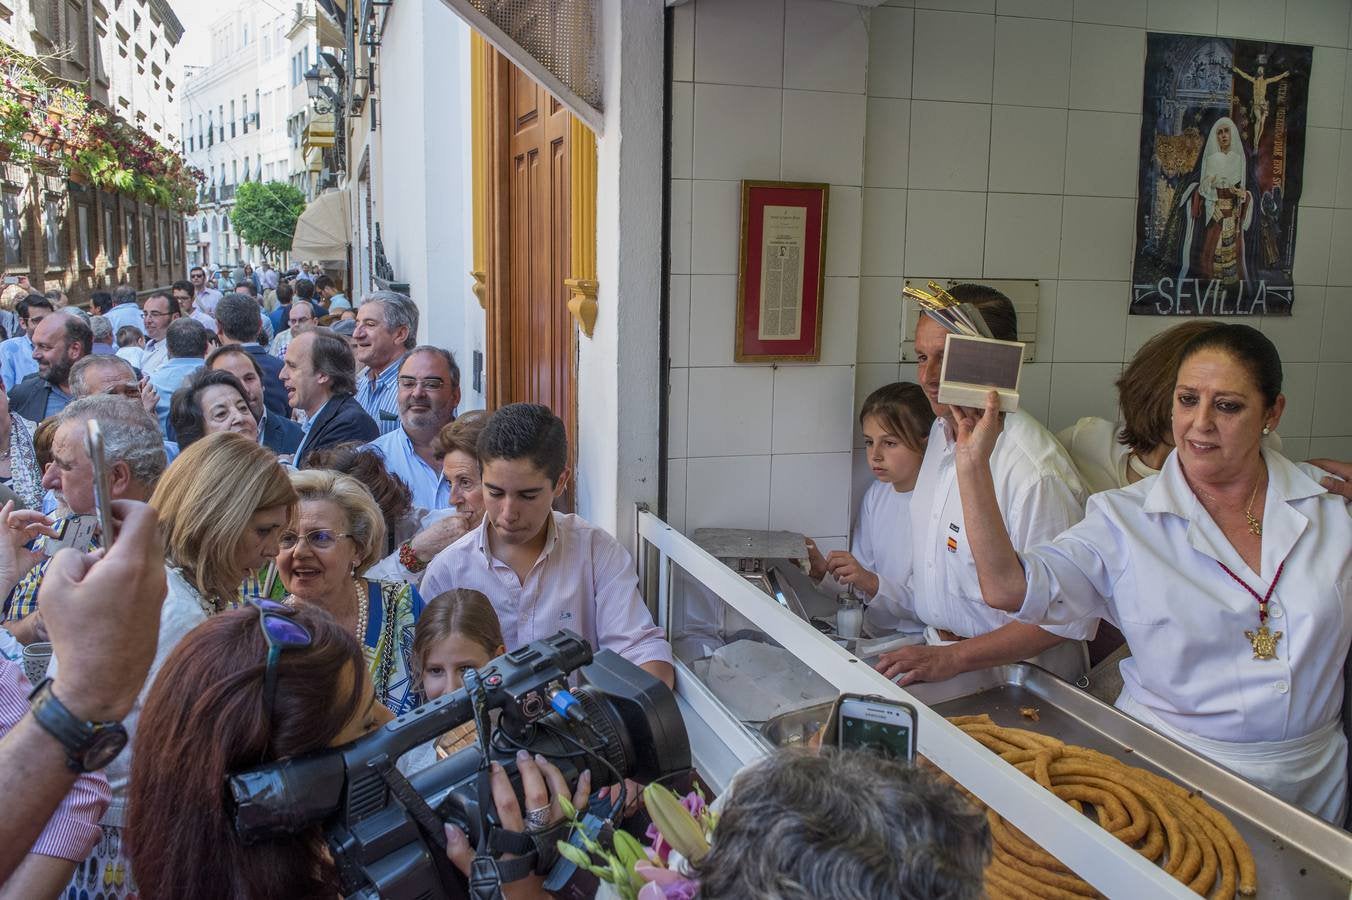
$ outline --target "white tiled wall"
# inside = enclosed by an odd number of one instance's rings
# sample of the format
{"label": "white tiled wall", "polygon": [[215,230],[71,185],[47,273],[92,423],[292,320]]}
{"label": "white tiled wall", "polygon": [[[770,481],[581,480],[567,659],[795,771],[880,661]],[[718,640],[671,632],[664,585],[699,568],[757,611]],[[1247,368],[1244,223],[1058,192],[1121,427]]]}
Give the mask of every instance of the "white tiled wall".
{"label": "white tiled wall", "polygon": [[[1146,29],[1314,43],[1304,195],[1298,220],[1295,316],[1255,321],[1278,345],[1286,365],[1288,410],[1281,428],[1290,455],[1352,455],[1352,176],[1352,3],[1343,0],[895,0],[872,10],[826,0],[694,0],[674,8],[671,288],[671,427],[668,513],[674,524],[689,530],[708,525],[790,528],[837,544],[844,539],[860,467],[852,450],[857,403],[874,387],[915,373],[898,361],[903,325],[898,297],[903,277],[1039,278],[1042,285],[1038,360],[1024,370],[1024,405],[1054,429],[1083,415],[1115,415],[1113,382],[1124,361],[1171,320],[1127,316]],[[732,364],[739,211],[739,178],[825,181],[831,183],[822,363],[772,366]]]}

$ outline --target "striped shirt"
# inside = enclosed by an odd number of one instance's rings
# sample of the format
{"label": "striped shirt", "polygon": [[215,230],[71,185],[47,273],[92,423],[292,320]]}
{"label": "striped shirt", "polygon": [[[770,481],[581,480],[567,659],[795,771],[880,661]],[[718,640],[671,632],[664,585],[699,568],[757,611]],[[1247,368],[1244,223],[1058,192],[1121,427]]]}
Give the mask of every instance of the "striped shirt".
{"label": "striped shirt", "polygon": [[376,423],[382,435],[400,428],[398,404],[398,373],[403,356],[387,365],[379,374],[372,378],[369,367],[365,367],[357,373],[358,388],[355,399]]}
{"label": "striped shirt", "polygon": [[[30,852],[76,862],[84,861],[94,849],[103,835],[99,824],[110,802],[111,794],[106,777],[99,771],[80,775],[54,812]],[[0,735],[8,734],[29,711],[28,696],[32,688],[20,665],[8,659],[0,659]]]}

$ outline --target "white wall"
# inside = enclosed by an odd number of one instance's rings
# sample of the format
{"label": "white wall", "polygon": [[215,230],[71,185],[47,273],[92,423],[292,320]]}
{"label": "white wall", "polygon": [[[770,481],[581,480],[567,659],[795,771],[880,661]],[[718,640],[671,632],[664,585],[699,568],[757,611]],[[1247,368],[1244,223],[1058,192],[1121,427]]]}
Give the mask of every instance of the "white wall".
{"label": "white wall", "polygon": [[[442,3],[396,4],[388,9],[380,56],[380,137],[371,151],[376,211],[386,254],[398,280],[407,281],[420,311],[419,341],[451,349],[462,371],[462,409],[482,408],[484,398],[471,390],[472,350],[484,346],[484,317],[470,288],[471,251],[469,63],[469,28]],[[365,246],[358,238],[353,249]],[[356,180],[351,181],[355,203]]]}
{"label": "white wall", "polygon": [[[1173,321],[1127,315],[1146,30],[1190,32],[1314,44],[1305,185],[1298,222],[1295,316],[1252,321],[1276,342],[1285,363],[1288,407],[1280,429],[1290,455],[1352,455],[1352,407],[1344,396],[1352,374],[1352,14],[1347,0],[997,0],[896,0],[869,12],[823,0],[699,0],[675,9],[671,284],[672,308],[669,517],[686,530],[708,525],[794,528],[836,546],[847,532],[854,414],[862,397],[879,385],[915,374],[913,366],[898,364],[903,329],[899,294],[904,277],[1039,278],[1042,288],[1037,361],[1025,368],[1023,403],[1054,430],[1086,414],[1115,418],[1113,380],[1143,341]],[[739,210],[737,180],[746,178],[831,182],[822,363],[810,365],[732,366]]]}

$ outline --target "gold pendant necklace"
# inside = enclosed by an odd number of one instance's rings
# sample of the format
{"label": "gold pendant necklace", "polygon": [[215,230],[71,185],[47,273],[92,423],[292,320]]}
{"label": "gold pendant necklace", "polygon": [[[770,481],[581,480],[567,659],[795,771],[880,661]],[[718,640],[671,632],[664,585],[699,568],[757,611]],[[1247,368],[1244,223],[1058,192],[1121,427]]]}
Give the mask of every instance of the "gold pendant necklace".
{"label": "gold pendant necklace", "polygon": [[[1259,478],[1256,482],[1244,512],[1250,534],[1261,538],[1263,533],[1261,520],[1254,516],[1252,510],[1262,478],[1261,473]],[[1194,489],[1208,500],[1215,504],[1221,504],[1218,499],[1200,487]]]}

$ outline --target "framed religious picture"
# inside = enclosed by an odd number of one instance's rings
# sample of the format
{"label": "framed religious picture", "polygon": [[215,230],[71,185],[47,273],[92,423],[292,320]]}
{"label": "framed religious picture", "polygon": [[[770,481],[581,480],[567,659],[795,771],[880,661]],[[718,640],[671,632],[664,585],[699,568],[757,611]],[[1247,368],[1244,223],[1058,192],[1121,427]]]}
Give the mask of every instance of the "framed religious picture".
{"label": "framed religious picture", "polygon": [[734,358],[736,362],[791,361],[818,361],[820,357],[828,194],[828,184],[783,182],[742,181],[739,267]]}
{"label": "framed religious picture", "polygon": [[[1136,238],[1130,314],[1138,315],[1201,316],[1290,315],[1294,299],[1297,213],[1301,201],[1309,86],[1313,54],[1312,47],[1218,37],[1149,33],[1144,80]],[[1323,283],[1323,273],[1305,273],[1307,282]]]}

